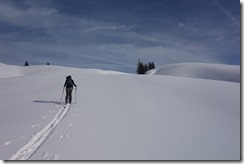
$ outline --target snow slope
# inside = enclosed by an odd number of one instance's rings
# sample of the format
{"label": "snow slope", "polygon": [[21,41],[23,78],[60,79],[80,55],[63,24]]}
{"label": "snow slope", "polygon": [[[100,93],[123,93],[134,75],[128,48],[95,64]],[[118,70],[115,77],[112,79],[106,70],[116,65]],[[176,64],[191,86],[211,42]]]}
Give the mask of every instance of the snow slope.
{"label": "snow slope", "polygon": [[[143,76],[93,69],[85,69],[56,66],[38,66],[20,67],[1,64],[0,79],[1,96],[0,101],[1,105],[0,126],[0,160],[17,160],[21,159],[36,160],[240,160],[240,83],[223,81],[172,76],[165,75],[161,76]],[[60,103],[64,80],[67,75],[71,75],[78,86],[77,94],[73,93],[73,100],[78,102],[65,107]],[[3,72],[8,72],[5,76]]]}
{"label": "snow slope", "polygon": [[0,74],[0,78],[14,77],[18,76],[22,76],[23,74],[21,70],[18,66],[8,65],[0,63],[0,71],[1,69]]}
{"label": "snow slope", "polygon": [[191,77],[195,78],[208,79],[225,81],[236,82],[240,82],[240,66],[234,65],[213,64],[205,63],[178,63],[176,64],[170,64],[162,67],[156,70],[151,71],[150,74],[161,75],[170,75],[174,76]]}

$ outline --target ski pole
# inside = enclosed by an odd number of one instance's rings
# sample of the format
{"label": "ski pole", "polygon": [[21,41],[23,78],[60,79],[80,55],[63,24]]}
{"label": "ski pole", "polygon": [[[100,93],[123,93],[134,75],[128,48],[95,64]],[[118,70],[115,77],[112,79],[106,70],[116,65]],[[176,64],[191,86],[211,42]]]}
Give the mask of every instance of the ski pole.
{"label": "ski pole", "polygon": [[75,102],[76,104],[77,96],[77,87],[75,87]]}
{"label": "ski pole", "polygon": [[63,92],[64,94],[64,88],[66,87],[63,87],[63,89],[60,102],[62,102]]}

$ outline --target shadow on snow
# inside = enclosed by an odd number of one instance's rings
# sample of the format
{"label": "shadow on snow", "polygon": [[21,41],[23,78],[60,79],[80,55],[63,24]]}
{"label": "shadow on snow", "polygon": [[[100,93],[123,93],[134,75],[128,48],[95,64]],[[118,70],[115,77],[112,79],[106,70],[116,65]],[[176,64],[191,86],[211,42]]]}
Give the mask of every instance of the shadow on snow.
{"label": "shadow on snow", "polygon": [[39,103],[51,103],[60,105],[64,105],[64,102],[56,101],[47,101],[39,100],[35,100],[32,102]]}

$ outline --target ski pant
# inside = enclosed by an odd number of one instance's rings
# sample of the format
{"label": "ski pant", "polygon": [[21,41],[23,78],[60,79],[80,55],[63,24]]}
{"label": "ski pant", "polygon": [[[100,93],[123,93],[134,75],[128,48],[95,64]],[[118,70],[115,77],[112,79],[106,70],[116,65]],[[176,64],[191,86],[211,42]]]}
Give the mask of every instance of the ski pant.
{"label": "ski pant", "polygon": [[71,104],[72,100],[72,93],[73,87],[66,87],[66,95],[65,100],[66,104],[69,103]]}

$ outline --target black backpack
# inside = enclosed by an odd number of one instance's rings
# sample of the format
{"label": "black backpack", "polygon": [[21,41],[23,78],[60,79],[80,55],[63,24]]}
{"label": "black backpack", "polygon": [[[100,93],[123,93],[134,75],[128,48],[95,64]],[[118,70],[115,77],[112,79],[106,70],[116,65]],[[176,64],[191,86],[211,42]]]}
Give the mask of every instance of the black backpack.
{"label": "black backpack", "polygon": [[73,87],[73,80],[71,78],[67,78],[66,81],[66,87],[69,87],[67,88],[72,87]]}

